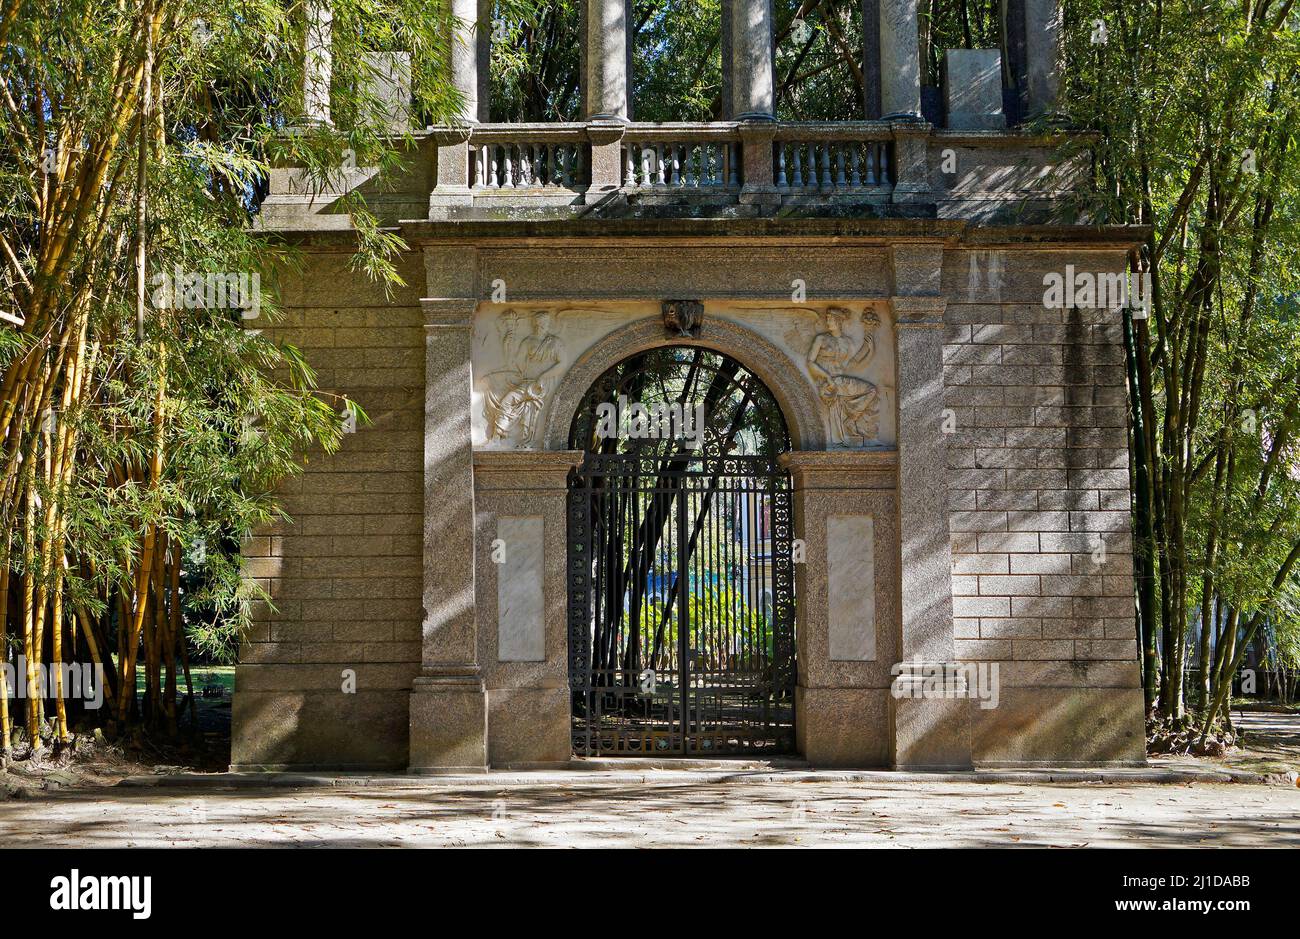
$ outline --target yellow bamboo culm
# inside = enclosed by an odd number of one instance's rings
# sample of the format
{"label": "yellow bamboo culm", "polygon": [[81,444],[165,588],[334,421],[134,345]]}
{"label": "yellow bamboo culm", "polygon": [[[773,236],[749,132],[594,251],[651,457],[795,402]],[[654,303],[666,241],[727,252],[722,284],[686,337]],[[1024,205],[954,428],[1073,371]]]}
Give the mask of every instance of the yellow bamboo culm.
{"label": "yellow bamboo culm", "polygon": [[8,660],[8,624],[7,617],[10,570],[8,559],[9,544],[7,542],[3,566],[0,566],[0,754],[7,754],[10,748],[12,728],[9,707],[9,696],[10,692],[5,667]]}

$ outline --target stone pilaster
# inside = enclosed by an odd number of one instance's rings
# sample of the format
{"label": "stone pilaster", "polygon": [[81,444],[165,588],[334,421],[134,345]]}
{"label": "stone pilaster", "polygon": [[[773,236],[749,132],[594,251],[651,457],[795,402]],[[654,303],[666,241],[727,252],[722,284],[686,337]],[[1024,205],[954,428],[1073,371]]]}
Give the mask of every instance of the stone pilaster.
{"label": "stone pilaster", "polygon": [[879,55],[881,82],[881,111],[884,118],[921,118],[919,42],[917,12],[917,0],[879,0]]}
{"label": "stone pilaster", "polygon": [[732,0],[726,20],[730,30],[729,43],[733,119],[744,121],[775,121],[775,91],[773,49],[773,20],[771,0]]}
{"label": "stone pilaster", "polygon": [[909,245],[890,248],[893,285],[891,300],[897,332],[898,472],[898,515],[901,571],[899,673],[890,699],[893,728],[894,765],[899,768],[967,768],[972,761],[968,701],[961,697],[900,696],[926,666],[953,663],[955,656],[948,502],[947,438],[943,426],[943,318],[946,302],[941,295],[942,245]]}
{"label": "stone pilaster", "polygon": [[586,0],[585,39],[584,114],[589,121],[626,121],[628,117],[628,99],[629,89],[627,73],[628,49],[627,24],[627,0]]}
{"label": "stone pilaster", "polygon": [[326,124],[331,123],[331,109],[330,90],[332,75],[332,12],[328,3],[316,1],[308,4],[306,8],[306,30],[304,48],[303,102],[303,117],[306,122]]}
{"label": "stone pilaster", "polygon": [[878,767],[890,764],[890,667],[897,657],[897,545],[895,454],[889,450],[793,451],[782,455],[780,463],[792,473],[795,533],[805,548],[795,556],[798,680],[794,702],[797,751],[816,767]]}
{"label": "stone pilaster", "polygon": [[591,146],[590,182],[584,201],[588,204],[607,203],[622,187],[623,159],[622,139],[627,126],[620,120],[601,120],[588,123],[587,133]]}
{"label": "stone pilaster", "polygon": [[923,120],[898,120],[893,123],[894,147],[894,185],[891,198],[895,203],[923,203],[933,200],[933,191],[930,180],[928,158],[928,139],[932,131],[932,126]]}
{"label": "stone pilaster", "polygon": [[1024,10],[1026,77],[1025,97],[1028,117],[1053,116],[1057,110],[1062,68],[1062,12],[1060,0],[1023,0]]}
{"label": "stone pilaster", "polygon": [[739,133],[741,140],[743,184],[739,199],[742,204],[759,204],[780,205],[781,195],[775,185],[773,169],[773,147],[776,131],[776,122],[757,120],[744,122],[739,125]]}
{"label": "stone pilaster", "polygon": [[413,682],[410,709],[410,772],[433,773],[484,771],[487,766],[487,721],[486,698],[478,664],[475,601],[474,494],[471,428],[471,354],[473,298],[423,300],[426,335],[425,392],[423,625],[421,674]]}
{"label": "stone pilaster", "polygon": [[490,763],[495,768],[554,767],[566,765],[573,753],[571,703],[568,679],[568,626],[567,553],[569,474],[586,457],[582,451],[535,451],[481,450],[475,453],[478,641],[479,661],[487,690]]}

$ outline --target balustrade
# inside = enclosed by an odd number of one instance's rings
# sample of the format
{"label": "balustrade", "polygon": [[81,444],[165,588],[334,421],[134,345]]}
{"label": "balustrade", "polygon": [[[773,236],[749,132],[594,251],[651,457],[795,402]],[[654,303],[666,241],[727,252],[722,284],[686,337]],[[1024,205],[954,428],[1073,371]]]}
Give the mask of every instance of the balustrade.
{"label": "balustrade", "polygon": [[585,184],[585,168],[584,149],[581,145],[565,143],[506,143],[472,145],[473,189],[537,189],[556,188],[579,189]]}
{"label": "balustrade", "polygon": [[895,182],[892,141],[885,139],[823,139],[811,138],[783,139],[779,137],[774,146],[773,178],[779,190],[848,191],[889,186]]}
{"label": "balustrade", "polygon": [[740,157],[737,144],[723,140],[664,140],[658,143],[647,140],[629,140],[623,144],[624,167],[623,186],[641,189],[738,189],[740,185]]}
{"label": "balustrade", "polygon": [[589,149],[583,124],[558,124],[516,124],[474,125],[469,132],[468,186],[474,191],[483,193],[509,191],[539,192],[580,191],[586,188],[590,179]]}

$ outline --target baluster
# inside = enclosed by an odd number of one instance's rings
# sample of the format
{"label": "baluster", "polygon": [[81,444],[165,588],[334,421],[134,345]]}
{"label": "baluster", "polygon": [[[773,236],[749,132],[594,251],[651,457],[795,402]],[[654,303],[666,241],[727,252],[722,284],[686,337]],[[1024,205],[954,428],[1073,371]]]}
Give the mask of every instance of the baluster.
{"label": "baluster", "polygon": [[680,187],[682,176],[682,146],[675,144],[670,147],[672,163],[671,164],[671,184],[676,187]]}
{"label": "baluster", "polygon": [[480,189],[485,187],[484,170],[484,149],[481,145],[472,148],[473,157],[474,177],[474,188]]}
{"label": "baluster", "polygon": [[860,169],[860,154],[858,145],[855,143],[849,146],[851,158],[851,174],[850,181],[852,186],[856,188],[861,186],[862,180]]}
{"label": "baluster", "polygon": [[[738,187],[739,183],[737,166],[738,162],[737,146],[733,143],[727,143],[725,152],[727,159],[727,185],[733,188]],[[783,170],[783,160],[782,162],[782,172]],[[778,152],[780,148],[778,144]]]}
{"label": "baluster", "polygon": [[788,187],[788,181],[786,171],[786,148],[784,143],[779,142],[776,144],[777,164],[777,185],[782,188]]}
{"label": "baluster", "polygon": [[867,155],[866,181],[867,185],[872,186],[877,185],[877,172],[876,159],[877,145],[874,143],[869,143],[866,149]]}
{"label": "baluster", "polygon": [[843,144],[835,144],[836,186],[843,189],[847,184],[847,179],[845,169],[845,157]]}
{"label": "baluster", "polygon": [[821,189],[829,189],[832,184],[832,179],[830,165],[830,143],[823,142],[819,145],[820,155],[820,165],[821,171],[819,184]]}
{"label": "baluster", "polygon": [[656,167],[656,172],[655,181],[657,186],[663,186],[667,183],[665,176],[667,168],[667,145],[663,144],[656,144],[654,147],[654,152]]}
{"label": "baluster", "polygon": [[502,148],[503,152],[503,173],[502,188],[514,188],[514,144],[504,144]]}
{"label": "baluster", "polygon": [[640,155],[640,184],[648,186],[652,183],[653,179],[650,162],[651,158],[650,148],[644,144],[639,145]]}
{"label": "baluster", "polygon": [[802,143],[797,143],[792,146],[793,168],[793,181],[796,188],[802,187],[804,183],[802,168]]}
{"label": "baluster", "polygon": [[489,176],[488,187],[494,189],[498,189],[500,185],[499,174],[499,153],[500,147],[496,143],[489,146]]}
{"label": "baluster", "polygon": [[572,185],[569,170],[568,147],[564,144],[559,144],[554,147],[555,167],[553,175],[553,182],[558,186]]}

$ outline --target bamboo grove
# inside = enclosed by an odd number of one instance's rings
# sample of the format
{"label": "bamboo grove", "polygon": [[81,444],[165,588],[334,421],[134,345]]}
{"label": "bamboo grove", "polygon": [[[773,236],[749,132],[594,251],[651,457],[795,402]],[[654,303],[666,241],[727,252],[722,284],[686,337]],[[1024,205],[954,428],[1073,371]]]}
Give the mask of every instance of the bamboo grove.
{"label": "bamboo grove", "polygon": [[1167,730],[1195,727],[1200,745],[1228,715],[1227,705],[1251,646],[1263,653],[1259,665],[1276,677],[1295,671],[1300,637],[1296,567],[1300,557],[1300,500],[1297,439],[1300,417],[1300,312],[1296,278],[1300,248],[1295,219],[1300,170],[1295,128],[1300,104],[1300,18],[1291,0],[1194,3],[1081,1],[1066,6],[1072,25],[1069,111],[1077,124],[1099,131],[1093,150],[1101,220],[1149,226],[1145,243],[1132,259],[1133,270],[1151,275],[1150,315],[1131,310],[1125,319],[1128,348],[1139,637],[1147,702]]}
{"label": "bamboo grove", "polygon": [[[336,448],[347,404],[314,391],[314,372],[295,350],[244,327],[251,298],[257,316],[274,322],[275,275],[294,264],[292,247],[251,232],[250,217],[274,160],[290,158],[309,167],[318,186],[342,163],[345,149],[380,166],[396,160],[405,142],[381,134],[379,105],[362,91],[336,99],[345,124],[291,130],[302,86],[304,9],[292,2],[209,3],[4,0],[0,7],[0,436],[0,644],[21,688],[0,687],[0,750],[65,745],[79,728],[97,726],[119,733],[136,726],[175,735],[193,701],[190,655],[229,660],[255,593],[239,576],[240,539],[278,512],[271,494],[277,480],[297,471],[312,447]],[[448,106],[432,76],[445,56],[446,24],[419,3],[334,2],[335,48],[350,86],[365,87],[365,51],[397,47],[416,53],[416,98],[430,115]],[[358,205],[359,266],[376,277],[395,277],[386,255],[397,246]],[[68,683],[73,666],[102,666],[103,706],[91,709]],[[244,283],[238,306],[213,301],[213,283]]]}

